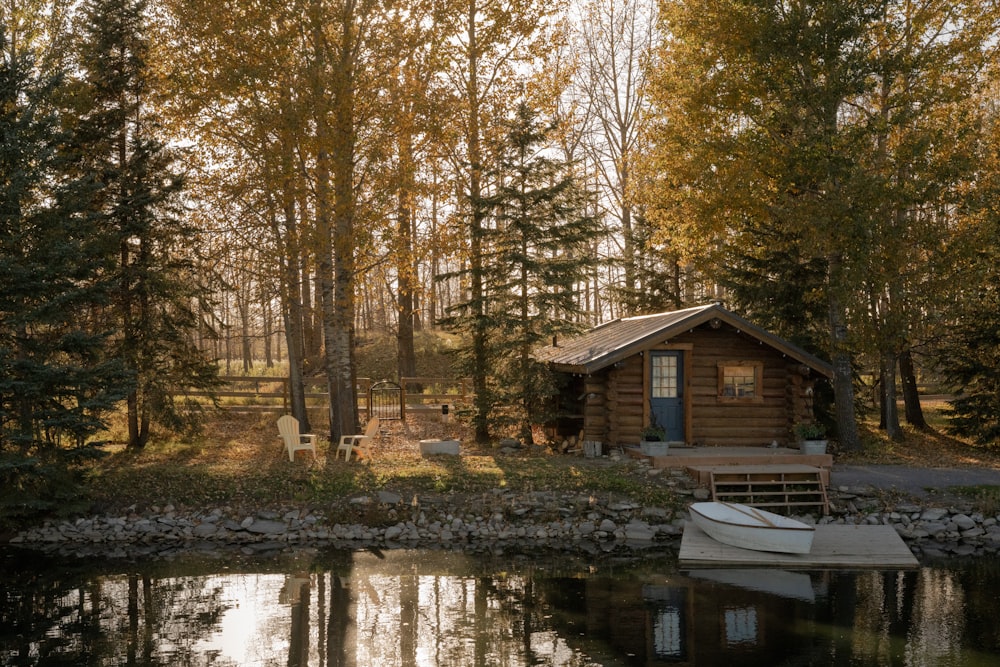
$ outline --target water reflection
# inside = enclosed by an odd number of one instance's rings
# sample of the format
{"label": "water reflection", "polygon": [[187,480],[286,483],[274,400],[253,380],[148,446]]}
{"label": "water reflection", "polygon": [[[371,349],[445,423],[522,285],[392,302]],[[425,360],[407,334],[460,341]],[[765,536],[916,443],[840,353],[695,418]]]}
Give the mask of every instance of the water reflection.
{"label": "water reflection", "polygon": [[899,572],[789,572],[765,570],[678,570],[672,557],[583,562],[561,555],[484,557],[450,552],[404,550],[384,552],[305,552],[257,557],[217,554],[121,565],[4,555],[0,595],[0,662],[6,665],[288,665],[292,666],[409,665],[748,665],[975,665],[1000,663],[997,623],[1000,564],[993,560]]}

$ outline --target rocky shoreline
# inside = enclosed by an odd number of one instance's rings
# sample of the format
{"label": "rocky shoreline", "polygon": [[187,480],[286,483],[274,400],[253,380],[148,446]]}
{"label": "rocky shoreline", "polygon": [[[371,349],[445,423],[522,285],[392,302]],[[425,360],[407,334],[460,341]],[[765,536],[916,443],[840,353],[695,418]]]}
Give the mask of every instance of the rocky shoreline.
{"label": "rocky shoreline", "polygon": [[[475,498],[407,500],[390,490],[350,498],[344,508],[280,508],[251,511],[220,507],[206,510],[186,510],[167,506],[54,522],[22,531],[9,541],[12,546],[83,557],[130,558],[178,549],[232,547],[247,551],[305,546],[341,548],[448,548],[474,551],[511,546],[585,552],[656,549],[677,551],[687,516],[687,511],[643,506],[632,502],[553,492],[518,493],[499,489]],[[831,489],[831,512],[827,517],[804,516],[799,519],[818,524],[891,524],[918,558],[991,555],[1000,551],[1000,517],[983,513],[970,506],[936,507],[901,501],[888,508],[877,489]],[[681,497],[691,501],[706,499],[707,490],[678,488]]]}

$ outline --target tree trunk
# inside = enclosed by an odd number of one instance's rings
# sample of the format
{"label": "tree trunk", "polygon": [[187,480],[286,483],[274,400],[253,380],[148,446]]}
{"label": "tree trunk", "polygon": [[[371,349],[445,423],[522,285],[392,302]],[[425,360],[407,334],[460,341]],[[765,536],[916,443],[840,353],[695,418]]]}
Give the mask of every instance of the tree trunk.
{"label": "tree trunk", "polygon": [[237,301],[237,306],[240,320],[241,332],[241,348],[242,366],[244,374],[250,374],[253,362],[252,357],[250,322],[250,302],[248,296],[244,293],[248,290],[240,289],[236,291]]}
{"label": "tree trunk", "polygon": [[356,376],[353,359],[355,322],[354,286],[355,282],[354,237],[355,196],[354,191],[354,154],[355,146],[354,119],[355,33],[354,18],[350,3],[344,3],[340,20],[341,40],[338,46],[339,61],[335,65],[332,81],[334,109],[333,140],[334,227],[333,250],[333,309],[325,328],[327,375],[331,390],[331,441],[336,443],[343,434],[359,432],[355,386]]}
{"label": "tree trunk", "polygon": [[883,351],[880,360],[881,381],[882,386],[881,397],[881,407],[883,427],[889,438],[895,441],[902,440],[902,432],[899,421],[896,390],[896,355],[890,351]]}
{"label": "tree trunk", "polygon": [[[323,246],[318,242],[318,231],[314,228],[313,235],[308,239],[301,239],[302,247],[298,260],[301,264],[298,268],[300,277],[303,335],[303,363],[318,366],[322,355],[322,313],[320,291],[318,286],[319,278],[314,275],[318,262],[310,261],[319,255]],[[304,199],[298,203],[304,224],[306,213],[309,209],[308,203]]]}
{"label": "tree trunk", "polygon": [[920,401],[911,349],[907,346],[899,356],[899,363],[906,422],[919,429],[927,429],[928,425],[925,419]]}
{"label": "tree trunk", "polygon": [[828,306],[831,343],[831,359],[834,370],[833,384],[834,388],[835,411],[839,443],[847,451],[861,451],[861,444],[858,432],[854,408],[853,371],[850,352],[848,347],[846,317],[845,310],[836,291],[839,284],[840,262],[839,258],[830,258],[830,280],[828,286]]}
{"label": "tree trunk", "polygon": [[[355,20],[353,3],[345,2],[333,16],[319,1],[310,4],[311,44],[315,57],[312,86],[314,100],[317,147],[315,177],[317,267],[322,313],[325,371],[329,396],[330,441],[335,444],[343,434],[358,432],[353,359],[354,335],[354,243],[353,228],[354,206],[353,174],[354,158],[353,95],[355,55]],[[331,20],[336,26],[330,31]]]}
{"label": "tree trunk", "polygon": [[261,301],[263,325],[263,353],[266,368],[270,369],[274,367],[273,343],[272,339],[273,333],[273,315],[270,298],[266,296],[262,296]]}
{"label": "tree trunk", "polygon": [[301,432],[311,432],[311,426],[306,408],[303,366],[303,353],[305,349],[303,325],[303,312],[300,287],[302,282],[299,270],[301,249],[294,204],[289,197],[284,206],[285,246],[281,259],[283,274],[281,285],[282,315],[288,352],[289,382],[289,397],[291,413],[299,422]]}
{"label": "tree trunk", "polygon": [[484,212],[481,204],[482,192],[481,174],[482,168],[479,85],[478,78],[479,50],[476,26],[477,0],[469,0],[467,32],[469,58],[467,99],[469,104],[469,121],[467,135],[470,174],[469,203],[471,208],[470,225],[470,285],[473,323],[471,332],[472,340],[474,407],[473,424],[476,443],[486,443],[489,439],[488,421],[492,407],[487,385],[486,318],[484,299],[483,239]]}
{"label": "tree trunk", "polygon": [[414,340],[414,300],[417,271],[413,255],[413,237],[414,203],[416,199],[412,133],[408,113],[403,111],[397,131],[398,170],[397,215],[398,242],[396,248],[398,290],[397,297],[397,377],[411,377],[416,375],[416,364]]}

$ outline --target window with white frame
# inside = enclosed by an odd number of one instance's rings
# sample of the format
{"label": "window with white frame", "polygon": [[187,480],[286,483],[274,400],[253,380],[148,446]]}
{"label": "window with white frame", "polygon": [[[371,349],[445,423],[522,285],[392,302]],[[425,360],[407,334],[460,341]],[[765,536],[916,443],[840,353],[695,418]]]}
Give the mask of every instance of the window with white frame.
{"label": "window with white frame", "polygon": [[718,363],[718,399],[722,401],[755,402],[763,400],[762,390],[763,362],[743,361],[728,361]]}

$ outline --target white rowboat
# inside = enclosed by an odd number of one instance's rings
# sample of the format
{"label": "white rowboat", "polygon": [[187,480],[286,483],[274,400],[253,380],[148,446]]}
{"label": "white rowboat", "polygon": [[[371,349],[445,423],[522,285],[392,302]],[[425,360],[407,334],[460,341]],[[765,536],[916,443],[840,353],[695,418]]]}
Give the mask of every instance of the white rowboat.
{"label": "white rowboat", "polygon": [[810,552],[815,531],[814,527],[793,519],[742,504],[719,502],[693,503],[689,508],[693,522],[716,541],[729,545],[751,550],[786,553],[805,554]]}

